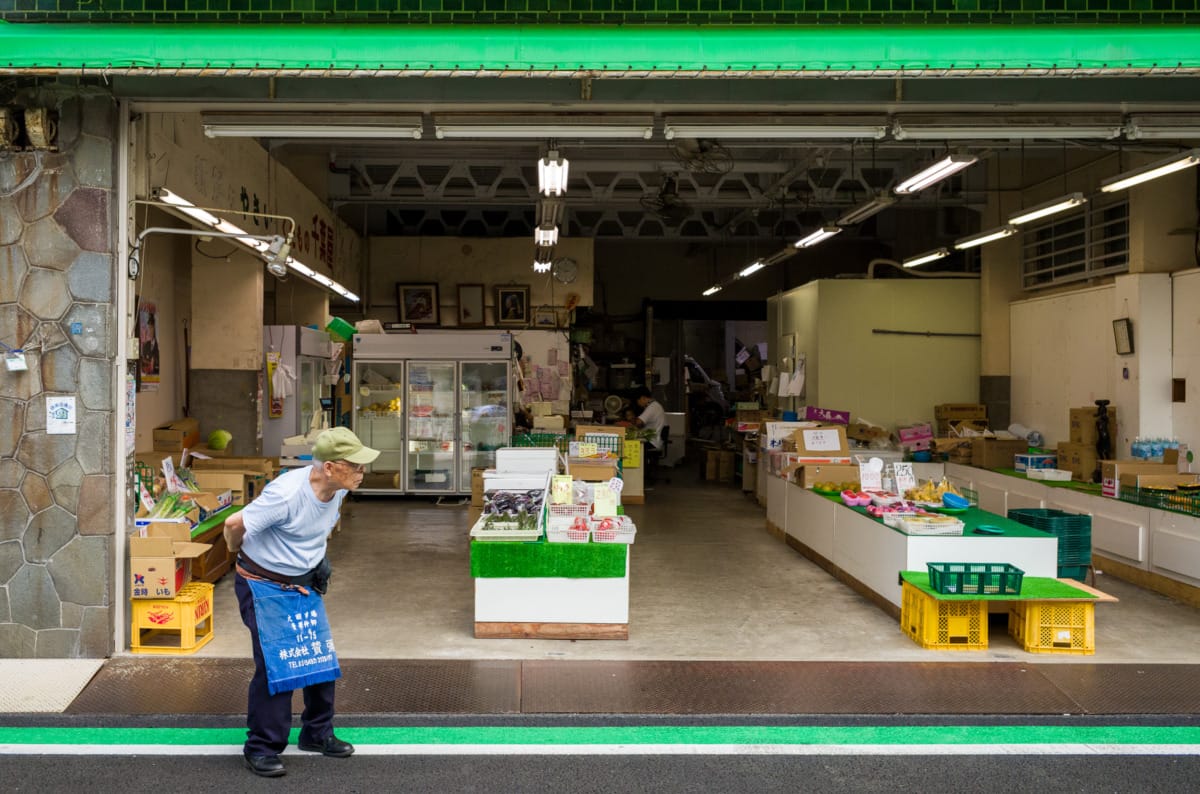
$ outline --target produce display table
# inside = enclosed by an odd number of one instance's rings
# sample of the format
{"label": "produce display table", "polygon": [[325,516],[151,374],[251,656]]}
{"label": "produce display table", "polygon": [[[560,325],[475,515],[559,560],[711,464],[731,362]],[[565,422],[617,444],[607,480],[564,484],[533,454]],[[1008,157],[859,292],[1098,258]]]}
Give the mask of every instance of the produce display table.
{"label": "produce display table", "polygon": [[[784,523],[771,522],[785,532],[788,543],[894,615],[899,614],[903,593],[897,577],[899,571],[924,570],[928,562],[987,562],[1012,564],[1033,577],[1056,577],[1058,538],[983,510],[971,509],[954,517],[964,520],[963,536],[908,535],[866,514],[863,508],[848,508],[840,502],[778,478],[771,478],[778,482],[784,504],[781,510],[773,492],[768,503],[768,520],[777,515]],[[981,523],[1001,528],[1001,535],[983,535],[970,532]]]}
{"label": "produce display table", "polygon": [[1019,594],[946,594],[937,592],[931,585],[927,571],[901,571],[899,577],[903,590],[903,603],[900,621],[901,629],[924,648],[946,650],[980,650],[988,648],[988,603],[1005,601],[1008,607],[1008,631],[1027,652],[1041,653],[1093,654],[1095,649],[1094,606],[1096,602],[1116,602],[1116,598],[1074,580],[1025,576]]}
{"label": "produce display table", "polygon": [[622,544],[598,543],[550,543],[543,538],[533,542],[471,541],[471,573],[475,580],[475,637],[480,638],[603,639],[628,639],[630,546]]}

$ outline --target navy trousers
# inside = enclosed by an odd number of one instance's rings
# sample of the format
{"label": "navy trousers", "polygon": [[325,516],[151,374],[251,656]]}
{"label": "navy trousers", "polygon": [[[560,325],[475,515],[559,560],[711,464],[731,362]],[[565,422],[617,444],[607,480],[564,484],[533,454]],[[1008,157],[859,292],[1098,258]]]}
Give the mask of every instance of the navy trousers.
{"label": "navy trousers", "polygon": [[[236,574],[235,585],[241,616],[251,635],[255,665],[255,671],[248,688],[247,717],[248,734],[243,753],[251,756],[274,755],[281,753],[287,746],[292,720],[292,691],[286,691],[270,695],[251,589],[243,576]],[[303,743],[320,743],[333,732],[335,680],[302,688],[304,707],[301,717],[302,724],[299,739]]]}

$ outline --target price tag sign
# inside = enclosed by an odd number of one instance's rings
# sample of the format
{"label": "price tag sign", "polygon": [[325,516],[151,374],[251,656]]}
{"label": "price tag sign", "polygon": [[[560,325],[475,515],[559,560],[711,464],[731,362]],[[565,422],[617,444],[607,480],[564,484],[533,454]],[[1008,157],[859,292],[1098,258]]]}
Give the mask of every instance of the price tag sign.
{"label": "price tag sign", "polygon": [[836,429],[817,428],[819,429],[804,429],[802,432],[805,451],[820,452],[838,451],[842,448],[841,437]]}
{"label": "price tag sign", "polygon": [[579,442],[578,447],[578,457],[594,457],[598,455],[599,451],[598,445],[594,443]]}
{"label": "price tag sign", "polygon": [[553,475],[551,485],[551,500],[552,504],[571,504],[573,501],[573,492],[572,477],[569,475]]}
{"label": "price tag sign", "polygon": [[599,517],[611,517],[616,515],[617,509],[617,493],[611,489],[606,487],[599,487],[594,489],[594,504],[593,515]]}
{"label": "price tag sign", "polygon": [[883,463],[881,459],[877,458],[871,458],[859,464],[859,471],[860,487],[862,491],[878,490],[882,490],[882,477]]}
{"label": "price tag sign", "polygon": [[902,495],[908,490],[916,487],[916,481],[911,463],[894,463],[893,468],[897,493]]}

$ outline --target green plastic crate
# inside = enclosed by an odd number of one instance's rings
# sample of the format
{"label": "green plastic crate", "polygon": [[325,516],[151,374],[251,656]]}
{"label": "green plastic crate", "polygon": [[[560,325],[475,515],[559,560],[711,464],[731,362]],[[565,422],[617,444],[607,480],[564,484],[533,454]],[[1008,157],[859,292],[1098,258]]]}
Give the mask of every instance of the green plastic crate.
{"label": "green plastic crate", "polygon": [[928,567],[930,586],[939,593],[953,595],[1016,595],[1020,593],[1024,571],[1010,564],[1004,563],[944,563],[928,562]]}

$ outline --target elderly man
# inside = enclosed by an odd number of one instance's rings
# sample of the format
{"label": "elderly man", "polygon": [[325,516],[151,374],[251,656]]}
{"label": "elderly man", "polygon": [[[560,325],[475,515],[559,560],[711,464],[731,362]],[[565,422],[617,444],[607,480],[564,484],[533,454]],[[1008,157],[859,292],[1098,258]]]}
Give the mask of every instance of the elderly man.
{"label": "elderly man", "polygon": [[340,426],[321,433],[313,446],[313,465],[289,471],[269,483],[255,500],[225,521],[225,536],[231,550],[239,552],[235,586],[242,618],[251,635],[256,670],[249,685],[247,714],[248,736],[243,748],[246,765],[257,775],[274,778],[287,772],[278,756],[287,746],[292,717],[292,690],[302,688],[304,704],[298,749],[346,758],[354,752],[353,746],[333,734],[335,679],[340,676],[321,596],[330,578],[325,543],[337,520],[344,495],[361,485],[366,466],[381,453],[365,446],[351,430]]}

